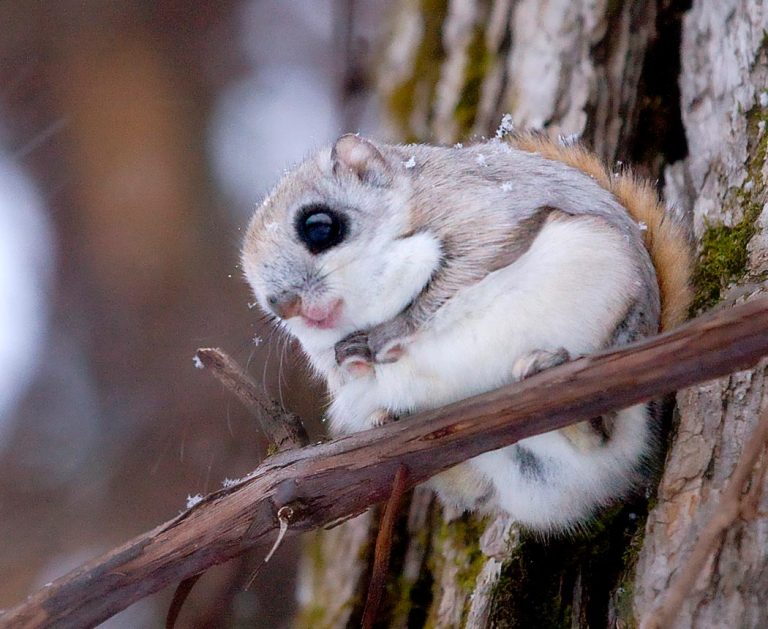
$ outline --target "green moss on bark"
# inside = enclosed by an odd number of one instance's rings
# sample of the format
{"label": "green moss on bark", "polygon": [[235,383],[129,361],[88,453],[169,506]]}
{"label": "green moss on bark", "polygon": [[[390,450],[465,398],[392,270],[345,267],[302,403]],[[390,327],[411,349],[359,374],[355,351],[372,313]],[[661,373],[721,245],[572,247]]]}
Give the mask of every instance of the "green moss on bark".
{"label": "green moss on bark", "polygon": [[746,165],[747,177],[741,187],[730,189],[724,206],[726,210],[731,209],[740,219],[730,225],[708,223],[700,241],[700,251],[694,275],[695,296],[693,307],[694,312],[711,307],[720,300],[723,290],[732,283],[740,280],[746,275],[749,256],[748,244],[757,232],[757,221],[766,199],[766,188],[762,170],[768,155],[768,132],[764,131],[768,123],[768,111],[758,106],[747,112],[748,135],[751,139],[748,150],[750,157]]}
{"label": "green moss on bark", "polygon": [[448,523],[442,522],[438,535],[442,542],[450,544],[455,552],[454,563],[458,571],[458,582],[462,589],[469,595],[473,591],[477,577],[485,562],[485,557],[479,547],[479,540],[487,525],[487,519],[479,519],[469,514],[464,514],[463,516]]}
{"label": "green moss on bark", "polygon": [[[339,606],[328,603],[328,607],[323,604],[323,600],[327,600],[328,592],[324,582],[327,577],[328,561],[332,562],[334,558],[328,556],[327,537],[328,531],[317,530],[307,534],[304,538],[303,543],[305,557],[308,557],[310,565],[308,569],[312,580],[312,587],[315,597],[308,605],[300,609],[293,626],[299,629],[333,629],[339,626],[342,619],[350,615],[348,626],[358,626],[364,604],[365,588],[368,582],[367,578],[361,580],[358,591],[355,592]],[[364,563],[368,563],[372,547],[370,540],[359,547],[360,560]]]}
{"label": "green moss on bark", "polygon": [[395,122],[399,127],[402,138],[407,142],[424,141],[411,126],[411,117],[415,109],[418,98],[423,98],[431,105],[436,85],[439,79],[441,63],[445,56],[442,41],[442,29],[447,11],[448,0],[420,0],[420,13],[423,19],[423,35],[412,64],[411,74],[390,92],[387,99],[386,106]]}
{"label": "green moss on bark", "polygon": [[[424,625],[432,598],[432,588],[433,582],[431,570],[423,569],[415,580],[407,578],[403,572],[403,567],[401,563],[400,569],[392,574],[394,581],[388,585],[388,598],[391,603],[391,618],[402,626],[404,624],[409,627],[419,627]],[[425,555],[429,553],[431,524],[433,519],[431,512],[426,525],[415,532],[415,539],[409,541],[425,549]],[[407,518],[402,523],[402,534],[404,541],[408,541],[407,536]],[[405,545],[400,553],[404,564],[407,547]]]}
{"label": "green moss on bark", "polygon": [[458,138],[465,138],[470,135],[477,113],[481,95],[483,82],[491,67],[493,57],[485,44],[485,29],[478,25],[475,29],[472,39],[467,48],[467,60],[465,71],[464,83],[460,98],[454,113],[457,124]]}
{"label": "green moss on bark", "polygon": [[740,279],[746,272],[748,257],[747,245],[756,232],[755,222],[760,213],[760,205],[748,204],[744,209],[743,218],[732,226],[721,224],[708,226],[701,238],[701,249],[694,277],[694,284],[696,288],[695,298],[693,307],[696,311],[711,307],[719,301],[722,290],[732,282]]}
{"label": "green moss on bark", "polygon": [[646,511],[643,500],[634,504],[615,507],[591,524],[589,531],[571,537],[544,539],[525,532],[512,555],[504,564],[499,582],[496,587],[491,615],[491,625],[499,629],[535,627],[548,628],[595,627],[608,626],[611,594],[622,588],[628,565],[634,561],[633,539],[639,540]]}
{"label": "green moss on bark", "polygon": [[[480,549],[479,540],[487,524],[487,518],[480,519],[470,514],[466,514],[450,522],[441,521],[436,525],[428,560],[429,571],[438,579],[450,566],[446,566],[446,562],[451,561],[456,572],[455,581],[464,599],[464,606],[462,613],[461,626],[463,626],[469,611],[471,596],[475,588],[477,578],[487,559]],[[433,581],[432,602],[429,615],[424,624],[425,629],[437,626],[436,614],[438,610],[435,602],[441,600],[442,594],[439,590],[439,580]]]}

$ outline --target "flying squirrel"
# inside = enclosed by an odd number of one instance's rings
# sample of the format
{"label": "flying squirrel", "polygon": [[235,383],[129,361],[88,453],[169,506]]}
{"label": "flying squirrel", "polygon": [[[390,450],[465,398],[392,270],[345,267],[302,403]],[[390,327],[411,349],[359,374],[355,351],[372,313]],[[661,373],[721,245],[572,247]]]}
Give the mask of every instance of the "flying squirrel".
{"label": "flying squirrel", "polygon": [[[594,154],[577,144],[553,141],[541,134],[525,132],[466,146],[390,145],[346,134],[286,174],[250,220],[242,251],[243,270],[260,306],[298,339],[314,370],[326,381],[331,399],[327,414],[332,434],[350,433],[500,387],[576,357],[631,342],[674,326],[685,318],[690,302],[691,251],[685,230],[665,212],[652,185],[628,172],[611,173]],[[480,455],[429,480],[443,503],[455,509],[505,514],[538,532],[571,529],[606,504],[621,498],[641,484],[656,445],[655,417],[649,404],[641,404]]]}

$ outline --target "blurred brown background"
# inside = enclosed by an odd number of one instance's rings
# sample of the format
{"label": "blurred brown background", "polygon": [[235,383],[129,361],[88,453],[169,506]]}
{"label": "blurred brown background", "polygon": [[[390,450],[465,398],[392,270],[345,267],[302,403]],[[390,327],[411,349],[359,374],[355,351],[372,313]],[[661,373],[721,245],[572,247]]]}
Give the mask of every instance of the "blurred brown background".
{"label": "blurred brown background", "polygon": [[[215,490],[225,478],[240,477],[255,467],[263,445],[252,421],[209,375],[193,369],[192,356],[198,346],[221,346],[249,368],[273,395],[304,416],[317,416],[320,395],[303,374],[294,349],[264,326],[257,312],[248,309],[249,296],[238,266],[239,236],[251,210],[283,170],[341,132],[376,128],[376,106],[369,94],[369,65],[385,22],[384,3],[360,0],[182,2],[178,0],[46,2],[0,0],[0,425],[0,608],[7,607],[85,560],[177,514],[189,495]],[[178,626],[287,626],[293,604],[296,548],[286,545],[246,592],[242,589],[261,552],[212,571],[200,580]],[[161,627],[170,592],[140,602],[105,624],[112,627]]]}

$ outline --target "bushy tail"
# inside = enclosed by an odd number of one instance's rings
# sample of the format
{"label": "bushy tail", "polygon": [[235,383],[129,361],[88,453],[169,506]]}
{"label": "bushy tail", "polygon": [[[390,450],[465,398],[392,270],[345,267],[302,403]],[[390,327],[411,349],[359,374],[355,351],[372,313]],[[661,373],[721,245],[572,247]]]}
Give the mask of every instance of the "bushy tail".
{"label": "bushy tail", "polygon": [[647,226],[643,233],[646,245],[654,265],[659,283],[661,302],[661,330],[668,330],[686,319],[693,297],[691,278],[693,260],[691,247],[685,231],[663,207],[653,186],[628,171],[614,174],[608,170],[597,156],[578,144],[562,144],[536,133],[515,133],[507,137],[511,144],[521,150],[538,153],[545,158],[561,162],[578,169],[592,177],[601,186],[611,192],[636,221]]}

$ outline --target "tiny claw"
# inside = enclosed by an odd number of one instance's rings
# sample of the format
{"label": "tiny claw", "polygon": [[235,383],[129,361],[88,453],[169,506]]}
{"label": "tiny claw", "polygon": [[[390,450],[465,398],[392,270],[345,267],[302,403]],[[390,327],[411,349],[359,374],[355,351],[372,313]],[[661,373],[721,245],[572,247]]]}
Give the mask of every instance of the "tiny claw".
{"label": "tiny claw", "polygon": [[375,327],[368,332],[368,345],[374,357],[374,363],[392,363],[398,361],[406,352],[415,330],[406,318],[396,318],[388,322]]}
{"label": "tiny claw", "polygon": [[372,427],[377,427],[382,426],[388,424],[397,420],[397,417],[389,411],[385,409],[379,409],[373,412],[369,417],[369,422]]}
{"label": "tiny claw", "polygon": [[370,375],[374,372],[374,367],[372,363],[354,358],[349,358],[340,364],[341,368],[354,378],[358,378]]}
{"label": "tiny claw", "polygon": [[384,364],[387,363],[392,363],[397,361],[402,357],[405,352],[405,349],[401,340],[397,340],[386,345],[375,355],[375,362]]}

